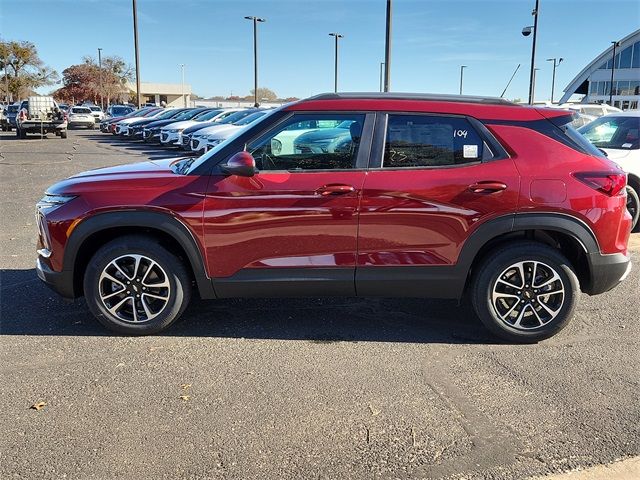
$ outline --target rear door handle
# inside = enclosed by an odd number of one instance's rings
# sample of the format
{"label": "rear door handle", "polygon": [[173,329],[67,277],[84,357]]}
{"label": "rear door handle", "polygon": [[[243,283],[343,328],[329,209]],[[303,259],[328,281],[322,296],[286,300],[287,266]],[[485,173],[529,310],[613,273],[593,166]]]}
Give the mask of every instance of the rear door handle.
{"label": "rear door handle", "polygon": [[501,182],[489,181],[481,181],[468,186],[468,190],[474,193],[493,193],[502,191],[507,189],[507,185]]}
{"label": "rear door handle", "polygon": [[355,188],[353,186],[344,184],[327,184],[317,189],[316,193],[323,196],[340,195],[351,193],[355,192]]}

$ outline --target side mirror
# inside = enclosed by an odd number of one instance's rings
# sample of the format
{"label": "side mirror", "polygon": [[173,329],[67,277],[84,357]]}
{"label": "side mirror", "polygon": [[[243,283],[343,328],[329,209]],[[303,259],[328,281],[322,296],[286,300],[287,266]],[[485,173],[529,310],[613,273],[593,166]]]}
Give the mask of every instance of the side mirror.
{"label": "side mirror", "polygon": [[226,164],[221,166],[221,168],[227,175],[235,175],[245,177],[251,177],[255,175],[256,171],[256,166],[255,161],[252,155],[245,151],[242,151],[235,154],[228,160]]}

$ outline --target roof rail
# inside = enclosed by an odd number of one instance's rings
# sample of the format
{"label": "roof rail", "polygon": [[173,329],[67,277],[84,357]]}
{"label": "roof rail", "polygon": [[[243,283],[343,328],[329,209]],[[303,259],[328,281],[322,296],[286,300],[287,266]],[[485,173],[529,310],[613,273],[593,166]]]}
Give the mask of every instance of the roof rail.
{"label": "roof rail", "polygon": [[439,94],[411,93],[385,92],[343,92],[339,93],[325,93],[309,97],[304,100],[325,100],[348,99],[369,99],[412,100],[435,101],[453,102],[474,103],[498,105],[518,106],[518,105],[503,98],[495,97],[461,95]]}

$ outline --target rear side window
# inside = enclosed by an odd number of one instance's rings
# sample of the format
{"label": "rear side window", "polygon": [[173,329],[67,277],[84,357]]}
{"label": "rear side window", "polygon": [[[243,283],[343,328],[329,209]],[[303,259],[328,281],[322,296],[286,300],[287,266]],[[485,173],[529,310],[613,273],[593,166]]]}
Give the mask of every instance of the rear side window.
{"label": "rear side window", "polygon": [[384,168],[434,167],[458,165],[480,161],[483,157],[484,142],[468,120],[464,118],[439,116],[395,114],[390,114],[388,118],[383,164]]}
{"label": "rear side window", "polygon": [[74,107],[71,109],[71,113],[78,114],[91,114],[91,110],[89,108],[83,107]]}

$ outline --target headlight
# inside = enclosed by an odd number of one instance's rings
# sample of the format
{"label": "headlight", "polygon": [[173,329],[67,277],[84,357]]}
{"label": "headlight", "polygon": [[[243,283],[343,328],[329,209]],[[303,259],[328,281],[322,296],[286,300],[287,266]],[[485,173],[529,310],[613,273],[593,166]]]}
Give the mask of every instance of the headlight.
{"label": "headlight", "polygon": [[51,210],[56,208],[67,203],[77,197],[76,196],[70,195],[57,195],[45,194],[43,198],[35,205],[40,210]]}

